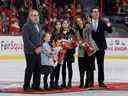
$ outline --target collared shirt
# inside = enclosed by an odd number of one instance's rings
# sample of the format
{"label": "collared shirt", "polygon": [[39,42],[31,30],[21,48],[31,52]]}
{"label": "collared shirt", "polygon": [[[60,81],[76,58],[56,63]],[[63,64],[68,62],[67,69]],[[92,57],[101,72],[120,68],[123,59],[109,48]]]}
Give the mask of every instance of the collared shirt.
{"label": "collared shirt", "polygon": [[93,30],[95,30],[96,32],[98,25],[98,20],[96,20],[92,19],[92,24]]}

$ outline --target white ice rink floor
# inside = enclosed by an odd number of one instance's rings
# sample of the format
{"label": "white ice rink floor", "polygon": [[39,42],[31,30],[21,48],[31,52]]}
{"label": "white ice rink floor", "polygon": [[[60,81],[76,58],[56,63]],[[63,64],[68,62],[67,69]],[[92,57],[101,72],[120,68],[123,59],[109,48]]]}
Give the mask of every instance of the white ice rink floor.
{"label": "white ice rink floor", "polygon": [[[105,82],[128,82],[128,60],[105,60],[105,65],[104,63],[105,69]],[[15,61],[12,60],[8,61],[0,61],[0,81],[7,81],[18,82],[22,82],[24,77],[25,61],[23,60]],[[79,82],[79,72],[78,65],[77,63],[73,63],[73,82]],[[97,67],[96,65],[95,76],[95,81],[97,81]],[[61,73],[60,75],[60,80],[61,78]]]}
{"label": "white ice rink floor", "polygon": [[[11,61],[6,61],[2,60],[4,61],[0,61],[0,88],[16,86],[22,86],[22,83],[14,83],[17,82],[23,82],[24,77],[25,61],[23,60],[16,61],[10,60]],[[105,60],[105,81],[106,83],[111,82],[128,82],[128,60]],[[95,90],[93,91],[80,92],[74,93],[65,93],[49,94],[44,94],[46,95],[40,94],[33,94],[35,95],[29,94],[30,95],[24,94],[12,94],[4,93],[0,93],[0,96],[43,96],[41,95],[46,96],[128,96],[128,90],[116,91],[109,91],[99,90]],[[79,76],[78,65],[77,63],[73,63],[73,82],[79,82]],[[95,78],[95,82],[97,82],[97,67],[96,65]],[[7,82],[12,82],[12,85],[8,86],[6,86]],[[60,75],[60,84],[61,82],[61,73]]]}

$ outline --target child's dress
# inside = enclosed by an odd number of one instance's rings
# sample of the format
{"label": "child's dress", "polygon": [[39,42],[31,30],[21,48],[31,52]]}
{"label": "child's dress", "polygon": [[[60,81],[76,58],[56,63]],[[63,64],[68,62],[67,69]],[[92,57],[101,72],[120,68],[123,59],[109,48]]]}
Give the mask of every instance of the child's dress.
{"label": "child's dress", "polygon": [[[41,59],[41,65],[49,67],[46,69],[45,67],[45,70],[42,66],[41,71],[41,73],[51,73],[52,72],[52,68],[50,70],[50,67],[53,67],[56,66],[56,62],[58,58],[57,57],[58,50],[56,48],[52,48],[49,43],[45,42],[45,44],[44,42],[42,46]],[[48,72],[45,72],[46,71]]]}

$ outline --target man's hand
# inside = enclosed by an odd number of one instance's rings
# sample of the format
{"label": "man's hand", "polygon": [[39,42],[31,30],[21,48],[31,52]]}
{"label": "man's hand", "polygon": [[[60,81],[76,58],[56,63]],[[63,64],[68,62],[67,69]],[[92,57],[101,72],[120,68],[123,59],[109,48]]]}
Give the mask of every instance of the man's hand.
{"label": "man's hand", "polygon": [[104,19],[103,17],[103,20],[108,27],[111,27],[112,25],[109,19],[105,17]]}
{"label": "man's hand", "polygon": [[37,55],[41,53],[41,47],[37,47],[36,49],[35,47],[35,52]]}

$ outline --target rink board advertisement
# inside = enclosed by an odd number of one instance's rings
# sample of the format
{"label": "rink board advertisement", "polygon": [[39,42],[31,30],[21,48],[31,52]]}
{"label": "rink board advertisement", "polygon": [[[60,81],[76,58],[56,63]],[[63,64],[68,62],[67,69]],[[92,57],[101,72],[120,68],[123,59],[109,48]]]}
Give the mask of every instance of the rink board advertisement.
{"label": "rink board advertisement", "polygon": [[117,38],[114,37],[112,38],[106,38],[107,42],[107,45],[108,47],[105,53],[106,57],[113,58],[124,59],[128,59],[128,40],[125,36],[125,38],[121,38],[117,37],[119,38],[115,37]]}
{"label": "rink board advertisement", "polygon": [[[22,36],[0,36],[0,60],[5,59],[23,59],[24,57],[23,47],[23,43]],[[127,58],[128,56],[128,40],[127,38],[123,38],[117,37],[119,38],[106,38],[108,47],[106,51],[106,57],[109,58]]]}
{"label": "rink board advertisement", "polygon": [[23,47],[23,43],[22,36],[0,36],[0,61],[2,59],[6,59],[4,60],[9,59],[15,59],[22,58],[23,60],[24,56]]}

